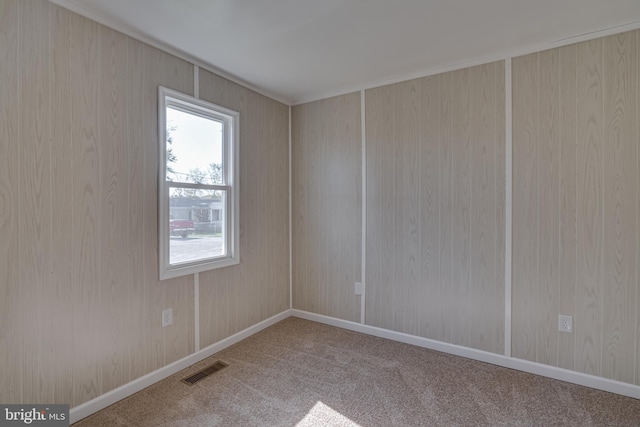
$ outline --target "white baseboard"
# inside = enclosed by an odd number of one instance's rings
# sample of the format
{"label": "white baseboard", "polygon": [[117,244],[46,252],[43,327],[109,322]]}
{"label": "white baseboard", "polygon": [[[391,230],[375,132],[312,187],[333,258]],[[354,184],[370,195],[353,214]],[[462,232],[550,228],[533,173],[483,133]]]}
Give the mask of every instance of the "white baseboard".
{"label": "white baseboard", "polygon": [[127,397],[238,342],[280,321],[292,316],[408,344],[517,370],[630,397],[640,400],[640,386],[550,366],[515,358],[411,335],[294,309],[289,309],[192,354],[82,404],[70,409],[70,423],[74,423]]}
{"label": "white baseboard", "polygon": [[291,315],[297,317],[366,334],[417,346],[492,364],[542,376],[630,397],[640,400],[640,386],[595,376],[506,356],[420,337],[353,322],[293,309]]}
{"label": "white baseboard", "polygon": [[231,336],[159,369],[84,403],[70,410],[70,424],[74,423],[131,395],[212,355],[223,350],[232,345],[274,324],[291,316],[289,309],[239,332]]}

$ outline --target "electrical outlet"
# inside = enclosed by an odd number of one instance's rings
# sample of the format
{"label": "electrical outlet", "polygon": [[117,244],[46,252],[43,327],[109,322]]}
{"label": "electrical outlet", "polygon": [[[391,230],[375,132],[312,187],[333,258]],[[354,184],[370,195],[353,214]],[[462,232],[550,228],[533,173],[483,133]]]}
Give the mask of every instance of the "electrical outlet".
{"label": "electrical outlet", "polygon": [[172,308],[169,308],[162,311],[162,327],[170,326],[173,322],[173,315]]}
{"label": "electrical outlet", "polygon": [[358,295],[363,295],[364,288],[362,283],[360,282],[355,282],[355,294]]}
{"label": "electrical outlet", "polygon": [[558,325],[558,329],[560,332],[564,332],[571,333],[572,331],[572,316],[566,315],[559,315]]}

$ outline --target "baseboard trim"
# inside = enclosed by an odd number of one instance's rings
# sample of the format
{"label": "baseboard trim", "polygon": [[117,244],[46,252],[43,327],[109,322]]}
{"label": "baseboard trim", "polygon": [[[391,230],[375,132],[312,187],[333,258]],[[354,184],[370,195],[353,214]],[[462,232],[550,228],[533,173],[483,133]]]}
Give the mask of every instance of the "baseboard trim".
{"label": "baseboard trim", "polygon": [[291,310],[288,309],[280,313],[256,324],[190,355],[143,376],[80,405],[70,409],[70,423],[72,424],[129,396],[214,354],[221,351],[234,344],[274,324],[291,316]]}
{"label": "baseboard trim", "polygon": [[412,335],[295,309],[288,309],[280,313],[170,364],[71,409],[70,414],[70,423],[72,424],[97,412],[169,376],[233,345],[242,340],[291,316],[399,342],[513,369],[621,395],[640,400],[640,386],[550,366],[515,358],[424,338]]}
{"label": "baseboard trim", "polygon": [[299,310],[294,309],[290,311],[292,316],[362,333],[392,340],[471,359],[538,375],[571,383],[622,395],[640,400],[640,386],[555,367],[511,357],[433,340],[403,333],[380,328]]}

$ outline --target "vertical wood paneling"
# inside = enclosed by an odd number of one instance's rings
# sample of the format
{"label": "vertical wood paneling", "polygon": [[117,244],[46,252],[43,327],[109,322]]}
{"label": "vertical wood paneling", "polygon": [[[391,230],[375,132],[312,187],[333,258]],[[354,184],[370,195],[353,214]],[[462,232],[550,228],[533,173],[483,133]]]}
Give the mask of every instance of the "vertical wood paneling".
{"label": "vertical wood paneling", "polygon": [[[452,73],[446,73],[439,76],[440,84],[440,101],[439,108],[440,120],[439,151],[439,170],[440,184],[439,188],[440,198],[439,214],[440,222],[439,226],[441,235],[439,245],[440,258],[439,273],[441,283],[439,293],[443,314],[439,326],[441,339],[446,342],[452,342],[452,327],[445,313],[453,313],[456,307],[456,303],[452,280],[453,268],[453,193],[452,189],[453,181],[453,161],[452,118],[453,114],[451,109]],[[435,289],[432,298],[436,298],[438,293]]]}
{"label": "vertical wood paneling", "polygon": [[73,294],[73,331],[75,367],[72,405],[97,397],[102,391],[101,362],[101,336],[95,332],[101,330],[99,315],[101,311],[100,262],[101,258],[99,228],[101,212],[100,207],[99,131],[98,122],[100,113],[98,105],[100,70],[98,35],[98,27],[96,23],[72,14],[71,21],[71,79],[73,86],[71,93],[72,121],[71,125],[73,176],[71,216],[74,227],[72,231],[72,253],[74,264],[72,272]]}
{"label": "vertical wood paneling", "polygon": [[[242,309],[238,314],[235,321],[248,325],[258,318],[260,312],[255,309],[261,307],[261,300],[265,300],[266,293],[262,294],[255,292],[251,292],[252,285],[251,280],[256,276],[256,271],[263,271],[260,254],[263,249],[262,244],[263,238],[262,231],[264,215],[261,214],[259,201],[260,187],[263,178],[260,172],[265,163],[260,145],[243,152],[251,154],[243,160],[252,173],[240,178],[242,183],[251,181],[251,185],[245,187],[241,195],[243,201],[253,201],[255,207],[249,207],[249,211],[245,212],[245,231],[247,238],[245,242],[248,250],[246,259],[253,267],[250,274],[240,288],[236,288],[230,271],[226,272],[227,291],[233,301],[241,301],[244,296],[246,302],[242,305]],[[226,86],[226,95],[229,100],[239,99],[239,101],[232,101],[237,109],[246,117],[246,124],[241,120],[241,125],[240,135],[245,134],[250,141],[257,137],[256,133],[257,129],[268,129],[261,120],[262,116],[258,108],[251,108],[257,98],[249,91],[243,90],[227,81]],[[234,325],[228,323],[227,328],[229,332],[233,331]],[[241,141],[241,153],[248,148],[243,146]],[[261,277],[262,286],[266,286],[265,279]],[[204,85],[201,78],[201,87]],[[243,203],[244,207],[249,203]],[[247,124],[254,124],[248,127]]]}
{"label": "vertical wood paneling", "polygon": [[[289,259],[290,239],[290,224],[292,220],[289,213],[289,190],[282,191],[281,185],[288,189],[289,179],[289,107],[281,104],[276,104],[277,108],[273,108],[273,101],[268,98],[261,96],[262,102],[261,108],[268,113],[268,123],[277,124],[271,127],[269,135],[272,143],[268,145],[268,158],[273,159],[274,169],[280,173],[269,173],[267,168],[266,174],[269,178],[269,193],[266,202],[270,207],[271,214],[265,226],[272,226],[275,234],[265,239],[265,244],[271,254],[270,258],[263,258],[270,271],[269,282],[269,305],[262,305],[262,315],[266,318],[271,315],[290,307],[290,263]],[[360,272],[360,262],[355,267],[356,271]],[[350,263],[349,267],[354,268]]]}
{"label": "vertical wood paneling", "polygon": [[[249,207],[244,209],[247,216],[245,220],[247,241],[250,256],[248,273],[241,288],[234,285],[237,281],[234,275],[229,275],[230,290],[234,300],[248,299],[243,317],[236,320],[236,325],[230,325],[231,329],[237,328],[238,322],[244,321],[247,326],[254,324],[279,312],[288,306],[288,254],[287,202],[285,198],[268,197],[272,191],[285,192],[288,187],[288,168],[283,161],[288,155],[287,131],[288,109],[282,105],[256,93],[231,84],[235,97],[243,101],[237,107],[241,114],[240,145],[246,167],[246,177],[241,168],[241,204]],[[262,286],[260,293],[253,289],[257,286]]]}
{"label": "vertical wood paneling", "polygon": [[71,332],[73,328],[73,314],[68,304],[73,300],[72,271],[73,262],[72,241],[72,231],[74,226],[69,209],[72,205],[73,173],[73,151],[70,125],[71,117],[70,24],[70,12],[64,9],[51,6],[49,16],[51,61],[49,81],[50,93],[51,137],[51,243],[51,288],[55,292],[50,301],[63,302],[55,304],[55,328],[58,332],[51,335],[55,341],[51,348],[54,366],[52,370],[54,390],[54,403],[68,403],[73,392],[73,358],[68,356],[63,349],[72,349],[74,345]]}
{"label": "vertical wood paneling", "polygon": [[[423,85],[425,79],[410,82],[408,88],[409,92],[404,99],[408,101],[409,111],[406,112],[406,116],[409,120],[409,126],[405,127],[407,142],[406,148],[403,152],[404,160],[403,164],[406,175],[405,191],[406,209],[404,213],[405,221],[405,229],[403,233],[405,240],[406,255],[404,260],[407,286],[404,291],[403,300],[409,299],[420,294],[420,287],[421,274],[420,229],[422,225],[419,221],[420,213],[419,209],[421,196],[420,191],[420,154],[424,131],[424,122],[421,117],[423,96]],[[414,305],[407,307],[403,321],[402,329],[417,336],[421,327],[420,322],[419,307]]]}
{"label": "vertical wood paneling", "polygon": [[[559,160],[560,180],[560,239],[559,264],[561,271],[561,278],[559,286],[558,307],[558,314],[566,314],[573,315],[575,311],[575,294],[577,275],[577,229],[576,206],[577,129],[576,80],[576,70],[577,52],[576,45],[559,48],[560,56],[559,64],[560,70],[559,102],[560,106],[560,156]],[[574,369],[575,334],[558,333],[558,366],[567,369]]]}
{"label": "vertical wood paneling", "polygon": [[559,132],[559,50],[552,50],[538,54],[539,68],[539,81],[547,84],[539,86],[538,118],[541,124],[538,130],[538,222],[538,300],[541,307],[536,314],[540,320],[537,329],[535,361],[546,364],[556,364],[558,335],[557,328],[557,295],[560,277],[559,260],[559,237],[560,233],[559,222],[559,161],[560,157]]}
{"label": "vertical wood paneling", "polygon": [[576,309],[576,368],[585,373],[598,375],[601,369],[602,317],[602,289],[603,267],[602,263],[603,247],[603,117],[602,94],[603,74],[602,61],[603,55],[601,38],[578,45],[577,89],[577,123],[578,135],[577,178],[578,270]]}
{"label": "vertical wood paneling", "polygon": [[[143,162],[143,107],[144,91],[143,78],[142,51],[143,47],[140,42],[129,39],[127,49],[128,71],[127,98],[127,130],[128,134],[127,153],[127,174],[129,178],[128,191],[128,204],[129,208],[127,226],[129,245],[127,268],[130,272],[130,280],[129,297],[125,303],[126,311],[131,314],[130,321],[135,325],[143,325],[146,313],[143,306],[145,285],[144,272],[142,268],[144,252],[143,227],[144,222],[143,207],[143,179],[144,175]],[[130,366],[129,378],[137,378],[145,373],[146,356],[147,350],[146,346],[140,344],[141,338],[135,334],[128,334],[126,345],[128,349],[127,356],[130,360]]]}
{"label": "vertical wood paneling", "polygon": [[[635,315],[635,329],[634,336],[636,337],[634,357],[635,362],[634,365],[635,384],[640,384],[640,361],[638,361],[638,355],[640,355],[640,339],[638,338],[640,331],[640,232],[637,231],[640,226],[640,149],[636,148],[636,161],[635,165],[636,169],[636,239],[636,277],[635,290],[636,294]],[[636,91],[636,132],[640,133],[640,30],[636,30],[635,33],[637,42],[635,54],[636,74],[636,86],[639,90]]]}
{"label": "vertical wood paneling", "polygon": [[[408,189],[411,179],[411,164],[406,164],[405,153],[415,146],[415,122],[412,123],[412,110],[415,110],[415,98],[410,95],[414,89],[415,81],[396,84],[392,93],[395,107],[391,112],[390,117],[392,119],[393,139],[389,142],[393,148],[392,164],[394,171],[394,189],[395,202],[393,206],[394,221],[389,228],[393,234],[393,266],[391,307],[397,307],[407,300],[409,290],[411,286],[410,279],[409,262],[412,257],[415,259],[415,250],[410,243],[411,237],[410,225],[408,223],[408,214],[413,207],[413,201],[417,199],[416,195],[410,194]],[[391,310],[392,319],[391,328],[395,330],[404,330],[408,326],[404,320],[410,309],[407,305],[404,310]],[[413,248],[414,253],[410,253]]]}
{"label": "vertical wood paneling", "polygon": [[366,160],[367,216],[367,227],[366,231],[367,245],[366,251],[367,257],[365,261],[367,285],[365,300],[366,323],[371,325],[378,326],[382,325],[382,307],[385,303],[380,286],[375,286],[387,272],[383,267],[388,258],[384,257],[383,222],[385,211],[382,207],[385,202],[384,188],[388,184],[379,172],[385,163],[384,156],[384,147],[388,145],[389,137],[385,134],[390,128],[387,124],[383,109],[379,107],[384,104],[389,95],[389,86],[365,92],[365,103],[367,146]]}
{"label": "vertical wood paneling", "polygon": [[[360,120],[362,112],[359,92],[355,98],[338,106],[337,114],[351,119],[340,128],[336,127],[332,138],[331,163],[337,167],[333,174],[332,187],[339,189],[348,182],[347,192],[341,191],[338,217],[346,219],[337,223],[334,230],[335,238],[339,243],[340,250],[336,252],[329,248],[330,253],[336,254],[341,264],[338,269],[333,270],[335,282],[345,281],[340,293],[335,295],[339,302],[339,308],[337,313],[351,313],[360,311],[361,297],[355,295],[354,286],[356,281],[361,281],[362,249],[362,228],[361,224],[363,204],[362,189],[362,129],[359,123],[354,124],[352,120]],[[342,150],[347,139],[353,148],[343,155]],[[328,213],[335,216],[336,211]],[[354,261],[350,258],[356,253]],[[352,167],[355,163],[359,167]],[[351,201],[355,193],[355,200]],[[354,319],[358,320],[358,313]],[[349,135],[348,139],[343,135]],[[331,205],[326,205],[331,209]]]}
{"label": "vertical wood paneling", "polygon": [[21,190],[20,169],[19,96],[19,75],[18,58],[19,38],[18,34],[19,12],[19,0],[0,2],[0,77],[3,81],[0,85],[0,237],[0,303],[0,365],[4,367],[0,371],[0,401],[8,403],[20,403],[22,392],[21,374],[22,366],[22,354],[15,349],[21,348],[22,333],[25,327],[21,322],[21,311],[19,271],[19,199]]}
{"label": "vertical wood paneling", "polygon": [[[161,329],[161,322],[157,319],[163,308],[173,307],[175,328],[163,328],[162,340],[164,344],[164,360],[162,366],[184,357],[194,351],[194,309],[193,276],[185,276],[174,280],[159,281],[160,286],[153,285],[154,281],[148,281],[154,290],[161,290],[164,294],[162,305],[154,307],[149,316],[157,327]],[[158,85],[170,87],[192,96],[194,87],[193,78],[194,78],[193,65],[166,53],[162,52],[158,66],[161,71],[160,79],[155,85],[156,91]],[[147,174],[153,171],[154,183],[153,195],[157,195],[157,154],[155,154],[153,166],[144,169]],[[149,276],[157,280],[158,268],[158,256],[157,245],[154,252],[152,276],[150,271]],[[155,130],[154,147],[157,151],[157,101],[154,105],[156,109],[152,123]],[[153,204],[154,214],[157,219],[157,201]],[[157,242],[157,228],[154,228],[153,241]],[[153,99],[157,100],[157,93]]]}
{"label": "vertical wood paneling", "polygon": [[[495,245],[495,270],[496,278],[493,284],[493,289],[496,295],[504,297],[506,285],[505,278],[506,238],[505,234],[506,220],[506,126],[506,114],[505,95],[506,85],[505,70],[506,66],[505,62],[499,62],[494,65],[496,69],[495,78],[495,112],[496,116],[495,127],[495,138],[493,142],[495,153],[494,187],[496,195],[496,207],[494,219],[496,228]],[[498,303],[492,311],[494,334],[496,341],[494,351],[505,354],[505,314],[504,305],[500,308]]]}
{"label": "vertical wood paneling", "polygon": [[51,323],[47,319],[47,303],[50,299],[51,289],[47,284],[49,279],[51,226],[49,214],[51,210],[50,177],[50,128],[48,78],[49,74],[48,37],[48,5],[41,2],[28,1],[20,3],[18,67],[20,71],[19,98],[19,113],[22,118],[29,117],[29,120],[21,120],[19,129],[21,147],[19,160],[21,188],[19,195],[19,221],[20,243],[19,247],[20,273],[21,318],[25,325],[30,323],[31,327],[25,329],[22,335],[23,345],[23,366],[30,366],[36,369],[24,369],[22,378],[23,388],[22,398],[28,401],[50,401],[53,397],[53,386],[43,375],[51,368],[49,359],[38,356],[46,353],[52,345]]}
{"label": "vertical wood paneling", "polygon": [[155,238],[157,227],[157,183],[148,179],[157,169],[156,159],[158,155],[157,146],[157,112],[153,111],[156,104],[157,95],[152,92],[159,79],[160,52],[143,45],[141,51],[143,68],[141,84],[144,88],[142,104],[142,117],[143,123],[141,144],[142,144],[143,197],[140,201],[143,217],[142,228],[143,244],[144,248],[142,262],[144,279],[143,308],[145,313],[144,327],[147,332],[142,339],[147,350],[145,361],[145,370],[155,370],[162,366],[164,361],[164,332],[152,314],[154,307],[164,309],[164,286],[159,283],[155,286],[150,286],[154,281],[156,273],[154,267],[157,263],[158,244]]}
{"label": "vertical wood paneling", "polygon": [[441,327],[443,315],[440,273],[440,252],[439,248],[441,219],[440,214],[441,199],[440,186],[442,169],[439,165],[440,145],[443,126],[441,116],[440,103],[441,99],[440,76],[435,76],[422,80],[421,95],[421,117],[417,117],[417,121],[425,123],[417,141],[419,154],[417,157],[419,170],[419,183],[418,196],[420,202],[418,208],[419,215],[418,222],[420,245],[420,270],[419,281],[413,294],[424,303],[423,308],[415,306],[419,314],[417,335],[427,336],[442,340],[442,332]]}
{"label": "vertical wood paneling", "polygon": [[[201,347],[230,335],[234,329],[248,324],[249,318],[248,308],[255,303],[255,297],[261,298],[262,294],[252,294],[248,292],[247,278],[252,276],[247,270],[231,267],[200,275],[200,299]],[[246,136],[246,122],[253,123],[258,119],[252,111],[244,109],[249,103],[247,99],[248,93],[242,90],[226,80],[217,78],[200,70],[200,97],[235,110],[240,111],[240,155],[246,150],[244,143]],[[246,191],[244,169],[249,168],[253,171],[258,166],[252,158],[241,157],[241,163],[245,165],[241,170],[240,183],[240,235],[241,261],[253,265],[257,246],[255,240],[248,238],[254,230],[252,226],[256,213],[245,213],[247,197],[256,198],[257,191],[253,190]],[[233,277],[238,278],[231,283]]]}
{"label": "vertical wood paneling", "polygon": [[[636,148],[636,161],[635,165],[636,169],[636,253],[636,277],[635,290],[636,294],[635,315],[635,331],[634,335],[636,338],[634,357],[635,384],[640,384],[640,361],[638,361],[638,355],[640,355],[640,339],[638,338],[640,331],[640,232],[637,231],[640,226],[640,149]],[[635,56],[636,72],[636,87],[640,89],[640,30],[635,30],[637,40]],[[636,132],[640,133],[640,90],[636,90]]]}
{"label": "vertical wood paneling", "polygon": [[[201,273],[200,278],[200,345],[204,347],[228,335],[231,323],[242,325],[246,324],[248,299],[252,297],[247,295],[246,299],[238,303],[238,295],[246,292],[245,280],[238,280],[233,288],[229,286],[229,270],[237,270],[236,265],[218,271]],[[199,90],[200,98],[211,101],[223,106],[240,111],[240,126],[244,125],[244,120],[252,120],[244,112],[239,110],[238,105],[245,105],[244,94],[237,96],[231,83],[226,80],[210,76],[203,70],[199,70]],[[248,258],[252,258],[255,249],[253,245],[248,245],[245,196],[243,167],[241,171],[240,208],[240,263],[248,262]],[[245,139],[244,127],[240,128],[240,149],[241,155],[245,149],[243,143]],[[241,157],[241,162],[247,167],[255,167],[255,164],[249,164]],[[229,310],[230,303],[234,305],[235,313]],[[243,279],[246,275],[240,274]]]}
{"label": "vertical wood paneling", "polygon": [[[306,144],[296,144],[295,150],[292,145],[292,198],[295,202],[292,207],[292,234],[296,237],[292,239],[292,257],[301,261],[292,263],[292,281],[294,285],[293,298],[293,307],[302,307],[306,306],[307,287],[297,285],[306,282],[307,248],[307,194],[306,190],[307,186],[306,163]],[[292,130],[291,140],[300,141],[309,130],[301,126],[293,126],[293,123],[305,123],[310,113],[309,108],[292,108],[291,112]]]}
{"label": "vertical wood paneling", "polygon": [[294,298],[294,308],[358,322],[360,315],[360,297],[354,294],[354,283],[360,280],[361,225],[361,182],[362,170],[360,118],[360,93],[346,95],[292,107],[292,147],[293,157],[299,164],[294,164],[293,184],[295,189],[293,204],[293,229],[300,230],[305,224],[301,236],[295,235],[294,242],[293,264],[295,273],[293,286],[295,295],[300,292],[300,297]]}
{"label": "vertical wood paneling", "polygon": [[[193,278],[157,281],[157,86],[161,84],[190,94],[194,86],[192,65],[41,0],[0,1],[0,341],[0,402],[51,401],[75,406],[193,352]],[[640,48],[637,31],[514,59],[514,181],[513,356],[620,380],[640,384],[638,290],[639,235],[638,90]],[[366,91],[367,117],[367,323],[499,353],[503,352],[503,241],[504,166],[503,63],[496,63]],[[201,97],[241,112],[241,265],[201,274],[201,345],[206,346],[288,308],[288,227],[287,106],[201,70]],[[361,198],[360,95],[353,94],[293,108],[294,307],[357,321],[360,298],[353,294],[353,282],[359,279]],[[574,334],[557,334],[557,313],[574,315]],[[174,326],[160,328],[160,311],[174,308]]]}
{"label": "vertical wood paneling", "polygon": [[[380,283],[376,284],[368,280],[367,287],[380,286],[380,327],[392,328],[394,324],[394,315],[396,304],[393,299],[396,287],[394,266],[395,262],[395,240],[394,224],[396,223],[395,209],[398,203],[396,188],[395,164],[394,160],[395,152],[394,134],[395,124],[392,118],[393,111],[389,111],[389,106],[395,102],[395,96],[392,85],[386,92],[382,89],[375,89],[384,91],[379,95],[383,107],[381,111],[384,118],[381,124],[382,132],[377,135],[372,135],[373,138],[380,138],[381,147],[380,174],[382,182],[381,196],[382,200],[381,209],[381,222],[379,232],[382,261],[380,268]],[[367,115],[370,109],[367,105],[366,111]],[[369,133],[365,138],[369,141]],[[370,212],[369,207],[366,212]]]}
{"label": "vertical wood paneling", "polygon": [[[638,205],[638,30],[514,59],[514,251],[514,355],[547,364],[629,383],[637,383]],[[573,315],[573,334],[557,333],[557,314]],[[537,134],[537,155],[526,154],[531,135]],[[530,226],[535,222],[529,218],[532,211],[537,212],[536,241],[531,240]],[[531,78],[534,60],[538,61],[539,74]],[[539,96],[538,109],[533,110],[531,98]],[[533,162],[537,171],[535,175],[526,172]],[[530,188],[538,192],[536,197],[527,197]],[[530,262],[534,251],[538,257],[535,265]],[[525,339],[535,332],[535,339]]]}
{"label": "vertical wood paneling", "polygon": [[[307,281],[304,285],[308,287],[307,296],[307,309],[312,312],[326,313],[323,299],[327,285],[323,282],[321,277],[328,267],[326,263],[326,253],[327,235],[323,222],[326,218],[322,214],[321,209],[327,201],[319,195],[325,194],[324,184],[326,173],[324,153],[326,146],[326,142],[322,135],[326,135],[319,122],[312,122],[314,143],[308,144],[308,157],[305,162],[309,176],[308,181],[308,193],[317,197],[308,197],[307,208],[309,236],[307,240],[308,248],[307,272],[306,277]],[[317,103],[313,109],[313,117],[321,122],[325,119],[326,113]],[[293,140],[291,145],[295,146],[299,143]]]}
{"label": "vertical wood paneling", "polygon": [[500,287],[496,285],[497,271],[495,243],[497,235],[496,223],[498,190],[495,186],[496,154],[496,145],[503,144],[504,138],[497,143],[498,129],[496,94],[496,69],[499,64],[494,63],[481,66],[471,82],[470,105],[475,114],[471,114],[470,127],[473,131],[473,140],[470,148],[471,158],[474,164],[471,177],[471,201],[472,209],[470,219],[471,238],[470,243],[470,300],[476,302],[471,305],[473,315],[470,327],[470,347],[491,351],[498,348],[498,341],[496,323],[500,310],[496,309],[495,296],[499,294]]}
{"label": "vertical wood paneling", "polygon": [[[470,220],[472,207],[471,202],[471,178],[474,166],[471,156],[471,139],[470,122],[471,118],[470,93],[471,88],[470,72],[467,68],[452,73],[452,84],[453,88],[452,97],[452,188],[453,194],[452,205],[453,219],[452,262],[455,267],[452,270],[452,290],[461,311],[472,314],[473,306],[470,300],[470,249],[471,239]],[[452,324],[452,343],[465,346],[470,346],[470,327],[471,319],[467,316],[458,316],[450,320]]]}
{"label": "vertical wood paneling", "polygon": [[[146,344],[146,371],[152,371],[181,358],[193,351],[193,292],[192,275],[163,281],[158,281],[158,263],[157,212],[158,135],[157,90],[160,85],[188,94],[193,94],[193,69],[191,64],[146,45],[142,45],[142,84],[144,89],[142,107],[143,132],[142,139],[143,196],[140,200],[143,218],[142,227],[143,244],[145,249],[142,261],[145,287],[143,293],[145,312],[145,333],[143,337]],[[174,324],[170,327],[162,328],[160,318],[162,310],[169,307],[173,308]]]}
{"label": "vertical wood paneling", "polygon": [[602,311],[603,318],[602,367],[601,376],[627,382],[633,382],[634,357],[633,340],[627,338],[635,335],[634,321],[636,282],[636,236],[638,232],[636,223],[637,173],[635,161],[637,156],[638,134],[636,118],[637,71],[635,53],[637,49],[636,31],[603,39],[603,102],[604,106],[603,139],[607,147],[603,148],[604,162],[603,220],[604,228]]}
{"label": "vertical wood paneling", "polygon": [[[338,139],[343,130],[333,126],[326,126],[327,136],[324,153],[325,157],[325,178],[322,182],[330,189],[339,188],[340,180],[349,169],[351,165],[361,163],[361,158],[354,161],[350,159],[351,152],[347,151],[342,158],[336,154],[340,145]],[[327,268],[323,272],[322,283],[340,283],[341,263],[339,259],[343,248],[338,247],[332,248],[330,242],[340,241],[337,232],[348,233],[350,229],[344,225],[344,221],[340,221],[325,230],[327,238],[324,253]],[[347,287],[347,282],[338,288],[340,292],[331,292],[325,285],[320,288],[325,292],[324,299],[325,312],[332,312],[337,313],[341,312],[341,307]],[[322,217],[329,218],[336,211],[331,203],[324,203],[320,210]],[[336,115],[341,116],[341,105],[334,105],[325,117]],[[341,198],[337,193],[330,191],[331,196]],[[353,222],[354,226],[354,232],[357,227],[358,222]],[[348,186],[352,191],[357,189],[348,184]],[[354,302],[357,298],[354,295],[350,300]],[[344,180],[351,184],[352,180]],[[358,113],[356,120],[360,117]],[[353,309],[357,311],[358,306]]]}
{"label": "vertical wood paneling", "polygon": [[[488,79],[489,66],[481,65],[477,74],[469,77],[469,129],[476,129],[474,143],[469,136],[469,157],[471,165],[469,173],[469,299],[476,302],[468,305],[472,321],[469,325],[469,337],[468,346],[484,349],[487,345],[488,335],[486,330],[492,326],[489,322],[485,322],[483,318],[489,315],[485,304],[491,302],[482,297],[489,285],[487,281],[489,262],[494,254],[488,252],[487,239],[489,233],[487,221],[489,202],[495,206],[495,190],[489,192],[489,168],[494,169],[495,156],[489,152],[490,146],[488,139],[492,139],[493,135],[489,135],[490,130],[486,127],[494,122],[489,123],[488,116],[492,114],[493,104],[490,99],[492,89],[495,94],[495,89],[492,84],[488,84]],[[488,196],[491,200],[485,200]]]}
{"label": "vertical wood paneling", "polygon": [[[74,407],[194,352],[194,300],[192,276],[164,281],[158,281],[157,234],[157,92],[159,84],[190,94],[193,89],[193,68],[190,64],[42,0],[15,1],[0,0],[0,273],[0,400],[5,403],[68,403]],[[250,111],[242,107],[244,125],[242,186],[247,190],[241,202],[248,212],[241,220],[241,239],[252,256],[242,258],[241,266],[227,269],[221,276],[230,298],[220,300],[207,293],[201,309],[226,316],[215,318],[223,338],[286,309],[288,301],[288,193],[287,107],[229,83],[225,102],[254,105]],[[166,307],[174,307],[174,325],[162,329],[159,314]]]}
{"label": "vertical wood paneling", "polygon": [[538,107],[538,57],[536,53],[525,57],[514,59],[512,63],[513,79],[513,198],[512,311],[512,356],[535,361],[537,331],[536,324],[537,315],[535,311],[537,306],[538,272],[538,206],[538,143],[537,139]]}
{"label": "vertical wood paneling", "polygon": [[129,211],[127,186],[130,181],[126,162],[128,129],[127,130],[126,101],[128,74],[127,65],[127,37],[104,27],[99,27],[99,36],[100,66],[102,73],[99,90],[100,110],[99,136],[100,140],[99,150],[101,189],[101,209],[102,217],[100,235],[102,268],[100,281],[102,285],[102,301],[105,306],[102,323],[104,351],[109,355],[102,360],[102,381],[104,390],[110,390],[129,381],[129,357],[124,357],[128,350],[127,341],[120,338],[127,333],[131,319],[121,313],[121,304],[128,297],[131,287],[130,274],[127,251],[122,248],[129,248],[128,229]]}
{"label": "vertical wood paneling", "polygon": [[[393,234],[389,237],[393,242],[393,255],[391,259],[393,264],[391,294],[391,305],[395,307],[407,299],[411,288],[416,288],[411,276],[415,274],[411,269],[415,262],[416,253],[415,236],[410,221],[415,212],[415,204],[418,199],[417,193],[411,192],[412,178],[416,171],[415,156],[409,162],[407,153],[414,151],[417,146],[417,101],[415,90],[417,81],[394,84],[392,94],[394,100],[403,99],[403,103],[392,103],[397,107],[389,112],[390,125],[392,129],[392,139],[387,143],[391,145],[393,152],[390,163],[394,170],[393,179],[394,202],[393,209],[394,222],[386,228]],[[409,322],[412,318],[416,324],[415,308],[407,306],[405,310],[396,310],[391,312],[392,321],[391,326],[393,330],[404,330],[409,327]],[[396,236],[402,236],[401,240]]]}
{"label": "vertical wood paneling", "polygon": [[289,306],[288,217],[288,107],[212,74],[201,69],[199,85],[201,98],[240,112],[240,265],[229,267],[200,274],[200,344],[204,347],[285,310]]}
{"label": "vertical wood paneling", "polygon": [[367,137],[367,324],[495,352],[502,352],[504,345],[504,273],[503,242],[499,242],[498,224],[504,228],[504,178],[504,142],[504,108],[504,62],[483,66],[373,89],[366,91]]}

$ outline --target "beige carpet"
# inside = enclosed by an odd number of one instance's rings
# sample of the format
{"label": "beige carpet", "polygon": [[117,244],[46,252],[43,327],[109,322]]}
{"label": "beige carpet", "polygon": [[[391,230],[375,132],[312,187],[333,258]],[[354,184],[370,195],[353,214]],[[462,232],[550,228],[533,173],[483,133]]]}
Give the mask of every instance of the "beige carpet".
{"label": "beige carpet", "polygon": [[[201,362],[83,420],[73,426],[400,426],[640,426],[640,400],[633,399],[374,337],[295,318],[289,318]],[[178,381],[217,360],[222,360],[230,365],[191,387]]]}

